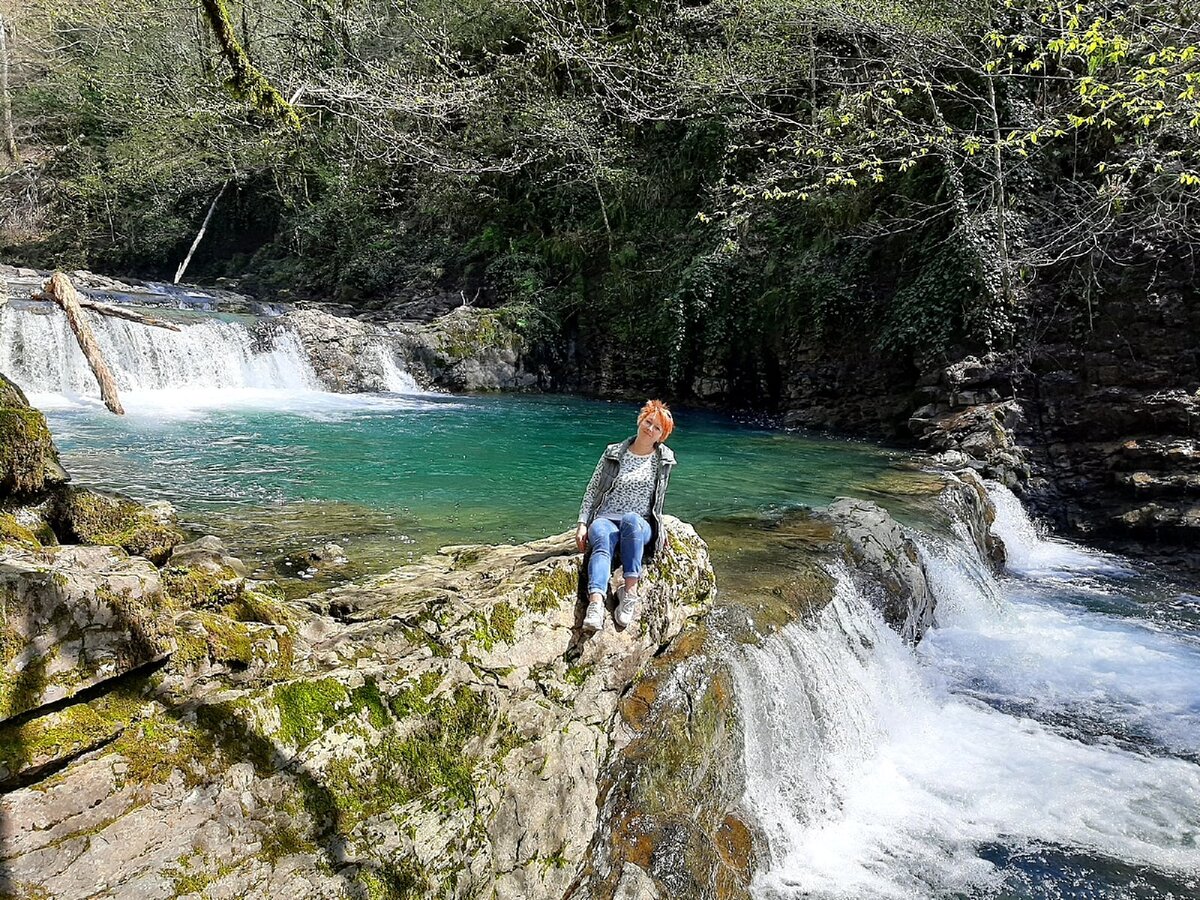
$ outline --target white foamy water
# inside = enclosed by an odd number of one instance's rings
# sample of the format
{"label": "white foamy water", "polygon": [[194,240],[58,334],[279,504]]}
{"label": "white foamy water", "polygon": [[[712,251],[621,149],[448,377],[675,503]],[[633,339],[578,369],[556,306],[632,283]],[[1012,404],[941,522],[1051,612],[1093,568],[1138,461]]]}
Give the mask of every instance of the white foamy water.
{"label": "white foamy water", "polygon": [[1082,547],[1072,542],[1052,537],[1031,520],[1018,498],[1007,488],[997,483],[988,482],[988,491],[996,510],[996,519],[991,529],[1005,542],[1008,553],[1007,567],[1010,571],[1030,576],[1059,576],[1077,577],[1091,573],[1102,573],[1110,575],[1128,574],[1131,570],[1117,558],[1099,551]]}
{"label": "white foamy water", "polygon": [[[1023,878],[993,862],[989,847],[1021,852],[1055,847],[1102,870],[1112,862],[1159,873],[1184,892],[1138,893],[1139,898],[1191,896],[1200,872],[1200,649],[1190,635],[1151,628],[1142,619],[1096,611],[1090,600],[1101,590],[1128,591],[1129,568],[1116,559],[1038,536],[1017,503],[997,525],[1007,539],[1015,534],[1020,577],[994,579],[968,541],[923,542],[923,555],[938,602],[938,622],[914,653],[887,626],[841,570],[834,600],[811,621],[790,625],[736,661],[735,674],[745,727],[746,802],[768,836],[769,858],[755,884],[755,896],[767,898],[903,898],[1015,896],[1127,897],[1120,886],[1079,894],[1069,876],[1039,871],[1032,893],[1008,893]],[[1084,580],[1082,596],[1071,579]]]}
{"label": "white foamy water", "polygon": [[[327,393],[296,336],[282,329],[257,333],[241,322],[210,318],[183,324],[179,332],[87,313],[105,359],[113,373],[125,409],[130,416],[186,416],[217,408],[269,409],[315,415],[336,415],[348,408],[368,407],[377,400],[364,395],[339,395]],[[33,310],[4,307],[0,309],[0,369],[23,388],[37,407],[48,410],[99,407],[99,386],[60,309]],[[382,346],[372,349],[369,362],[376,371],[377,390],[409,395],[423,395],[415,380],[398,365],[390,352]],[[423,404],[391,397],[387,403],[418,407]]]}

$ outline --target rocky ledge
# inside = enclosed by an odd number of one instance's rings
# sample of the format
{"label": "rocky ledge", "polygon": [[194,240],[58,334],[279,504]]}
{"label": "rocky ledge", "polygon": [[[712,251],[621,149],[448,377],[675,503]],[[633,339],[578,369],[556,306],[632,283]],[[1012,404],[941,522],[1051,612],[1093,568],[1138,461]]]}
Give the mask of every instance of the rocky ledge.
{"label": "rocky ledge", "polygon": [[710,601],[715,585],[705,546],[689,525],[668,518],[668,545],[648,570],[643,610],[628,629],[583,636],[578,588],[580,559],[569,534],[517,546],[457,546],[381,577],[290,604],[224,565],[220,547],[194,546],[180,550],[192,567],[156,567],[115,547],[39,547],[5,543],[0,554],[0,596],[4,601],[3,679],[0,688],[0,893],[17,897],[562,897],[576,876],[597,828],[599,775],[621,742],[616,726],[618,705],[640,672]]}
{"label": "rocky ledge", "polygon": [[343,392],[397,390],[397,376],[410,375],[418,387],[462,391],[524,390],[537,386],[539,376],[527,370],[524,360],[524,341],[499,311],[462,306],[428,322],[397,322],[381,324],[339,316],[314,308],[297,309],[259,325],[263,328],[283,328],[296,336],[328,390]]}

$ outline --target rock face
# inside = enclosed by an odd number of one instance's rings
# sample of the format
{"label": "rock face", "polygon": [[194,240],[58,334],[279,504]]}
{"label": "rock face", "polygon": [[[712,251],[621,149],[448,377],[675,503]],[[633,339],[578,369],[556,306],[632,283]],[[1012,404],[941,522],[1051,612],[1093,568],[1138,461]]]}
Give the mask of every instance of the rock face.
{"label": "rock face", "polygon": [[0,671],[0,721],[75,695],[79,691],[166,657],[175,647],[170,631],[157,616],[162,594],[158,570],[146,560],[128,556],[112,548],[72,546],[32,550],[12,549],[0,559],[0,607],[3,611],[3,667]]}
{"label": "rock face", "polygon": [[1037,324],[1044,332],[1017,384],[1027,412],[1017,431],[1018,439],[1030,449],[1038,476],[1023,497],[1032,510],[1062,528],[1126,551],[1150,556],[1163,564],[1200,572],[1200,499],[1196,477],[1200,472],[1200,308],[1193,289],[1106,297],[1068,317],[1059,314]]}
{"label": "rock face", "polygon": [[403,322],[378,325],[313,309],[298,309],[263,327],[283,327],[295,333],[308,353],[315,371],[328,389],[343,392],[395,390],[398,371],[403,370],[421,387],[459,391],[524,390],[536,386],[537,377],[523,368],[522,341],[497,312],[463,306],[428,322]]}
{"label": "rock face", "polygon": [[[307,609],[279,601],[238,579],[222,580],[200,570],[164,569],[160,618],[178,646],[155,673],[116,674],[65,706],[31,710],[0,730],[0,745],[18,749],[24,778],[0,800],[0,892],[21,896],[36,889],[58,898],[206,896],[213,897],[562,897],[582,868],[600,815],[597,781],[621,741],[615,725],[619,703],[635,677],[710,602],[714,581],[705,546],[689,526],[668,518],[669,541],[647,572],[644,607],[629,629],[582,635],[577,554],[570,534],[512,547],[455,547],[381,577],[311,597]],[[60,747],[65,715],[93,722],[94,742]],[[27,556],[9,547],[3,564],[16,567]],[[51,772],[28,761],[48,756],[60,760]]]}
{"label": "rock face", "polygon": [[0,499],[29,497],[69,480],[58,459],[58,455],[43,415],[29,405],[24,394],[18,386],[0,374]]}
{"label": "rock face", "polygon": [[[836,525],[836,537],[846,548],[854,563],[854,571],[868,594],[873,595],[887,623],[907,641],[917,643],[935,622],[936,597],[930,587],[920,552],[903,528],[885,509],[871,501],[839,498],[826,509],[825,514]],[[1003,565],[1005,554],[1003,542],[989,531],[996,514],[982,482],[973,470],[968,469],[952,475],[941,497],[942,502],[951,509],[955,519],[966,527],[983,560],[997,568]]]}

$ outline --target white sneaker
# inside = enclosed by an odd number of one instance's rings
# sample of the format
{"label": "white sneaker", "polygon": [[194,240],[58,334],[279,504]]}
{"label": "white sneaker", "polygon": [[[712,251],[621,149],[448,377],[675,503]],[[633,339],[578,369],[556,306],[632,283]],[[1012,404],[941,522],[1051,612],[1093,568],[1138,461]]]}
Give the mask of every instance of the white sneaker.
{"label": "white sneaker", "polygon": [[628,591],[622,586],[618,591],[618,603],[614,612],[614,621],[619,627],[624,628],[630,624],[637,606],[639,598],[637,591]]}
{"label": "white sneaker", "polygon": [[595,633],[603,630],[605,609],[603,601],[597,600],[593,600],[588,603],[587,610],[582,625],[584,631]]}

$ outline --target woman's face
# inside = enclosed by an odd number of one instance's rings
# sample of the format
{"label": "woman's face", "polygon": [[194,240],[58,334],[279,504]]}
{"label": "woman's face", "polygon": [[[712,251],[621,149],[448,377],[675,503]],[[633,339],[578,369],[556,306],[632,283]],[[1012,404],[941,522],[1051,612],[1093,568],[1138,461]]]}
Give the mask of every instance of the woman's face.
{"label": "woman's face", "polygon": [[639,431],[645,436],[656,443],[662,440],[663,429],[654,416],[647,416],[639,422]]}

